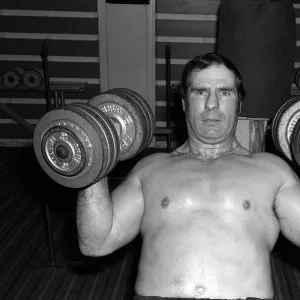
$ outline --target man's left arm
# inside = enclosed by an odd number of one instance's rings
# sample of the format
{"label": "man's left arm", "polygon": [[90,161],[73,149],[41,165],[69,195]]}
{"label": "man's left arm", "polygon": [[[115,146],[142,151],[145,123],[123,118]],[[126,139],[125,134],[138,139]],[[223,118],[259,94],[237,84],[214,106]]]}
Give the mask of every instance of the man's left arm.
{"label": "man's left arm", "polygon": [[300,182],[298,178],[291,168],[287,165],[281,170],[283,174],[283,183],[276,196],[275,203],[275,211],[277,215],[279,222],[282,235],[300,248]]}

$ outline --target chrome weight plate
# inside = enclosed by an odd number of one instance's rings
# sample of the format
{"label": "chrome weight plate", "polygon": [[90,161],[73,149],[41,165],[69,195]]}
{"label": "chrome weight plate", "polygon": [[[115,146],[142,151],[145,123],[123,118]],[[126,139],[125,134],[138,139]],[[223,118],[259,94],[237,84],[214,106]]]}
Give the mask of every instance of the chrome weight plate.
{"label": "chrome weight plate", "polygon": [[152,140],[154,135],[155,125],[155,118],[152,110],[148,102],[138,93],[133,90],[126,88],[117,88],[115,89],[121,91],[124,93],[129,96],[131,96],[131,99],[138,105],[139,105],[145,118],[147,122],[147,135],[146,144],[145,148],[149,145]]}
{"label": "chrome weight plate", "polygon": [[142,140],[141,145],[138,152],[140,152],[144,149],[145,149],[148,138],[147,121],[147,120],[141,107],[131,96],[124,92],[119,89],[112,89],[114,90],[109,90],[108,93],[111,93],[120,97],[127,101],[134,109],[137,113],[138,116],[140,116],[140,122],[142,127],[144,131],[144,133],[142,136]]}
{"label": "chrome weight plate", "polygon": [[105,175],[109,173],[115,166],[119,159],[120,149],[120,142],[119,135],[112,120],[104,113],[100,110],[94,106],[87,104],[85,105],[89,107],[89,109],[90,109],[94,111],[94,112],[98,118],[102,123],[103,128],[107,130],[107,134],[109,138],[109,140],[112,144],[111,162],[106,171]]}
{"label": "chrome weight plate", "polygon": [[298,99],[297,97],[291,99],[286,102],[280,107],[272,121],[271,127],[272,131],[272,137],[275,145],[277,149],[281,151],[279,143],[278,132],[278,126],[282,117],[283,114],[287,108],[289,106],[293,103],[299,100]]}
{"label": "chrome weight plate", "polygon": [[291,147],[293,161],[294,159],[299,166],[300,164],[300,119],[299,119],[296,124],[293,131],[291,138]]}
{"label": "chrome weight plate", "polygon": [[300,97],[296,97],[291,99],[286,103],[283,106],[276,115],[273,122],[272,127],[272,133],[275,144],[284,155],[290,160],[292,160],[291,143],[290,145],[291,140],[291,136],[293,132],[295,126],[297,122],[300,117]]}
{"label": "chrome weight plate", "polygon": [[130,103],[123,98],[115,94],[108,91],[97,96],[93,98],[89,101],[89,104],[94,106],[103,111],[113,122],[119,134],[120,140],[120,150],[119,159],[120,161],[128,159],[136,155],[140,151],[143,141],[143,137],[145,133],[142,124],[141,117],[138,110]]}
{"label": "chrome weight plate", "polygon": [[81,172],[86,162],[86,157],[83,145],[77,135],[71,130],[65,127],[61,126],[55,126],[46,132],[42,140],[42,149],[45,160],[54,171],[65,176],[73,176]]}
{"label": "chrome weight plate", "polygon": [[[53,110],[44,115],[39,121],[35,128],[33,142],[35,154],[39,163],[50,178],[62,185],[73,188],[80,188],[85,187],[91,184],[99,174],[101,170],[103,157],[102,143],[97,132],[91,123],[82,112],[69,106],[66,106],[62,108]],[[51,149],[43,149],[43,145],[47,145],[47,139],[51,139],[51,132],[55,132],[54,139],[48,142],[50,146],[58,151],[58,158],[62,160],[68,154],[65,154],[66,149],[80,149],[80,151],[75,151],[76,155],[72,157],[79,163],[84,159],[84,165],[78,174],[73,165],[66,161],[63,170],[60,168],[55,169],[55,162],[49,160],[49,153],[51,153]],[[72,132],[71,136],[66,143],[63,144],[64,148],[57,148],[61,145],[61,134],[63,140],[70,130]],[[57,132],[62,132],[58,139]],[[80,159],[78,158],[79,152],[82,155]]]}
{"label": "chrome weight plate", "polygon": [[[112,151],[111,146],[111,144],[109,140],[110,139],[104,129],[101,123],[99,123],[93,112],[89,111],[89,108],[84,104],[85,105],[79,104],[71,104],[72,108],[75,108],[83,113],[85,117],[92,125],[97,132],[98,136],[99,141],[100,140],[103,153],[103,156],[101,164],[101,168],[99,168],[99,172],[97,176],[93,181],[94,182],[98,181],[105,175],[106,171],[107,170],[111,160],[110,152]],[[94,163],[96,164],[99,162],[95,161]]]}
{"label": "chrome weight plate", "polygon": [[[71,106],[75,106],[89,114],[98,130],[99,136],[104,146],[105,152],[102,169],[98,176],[95,180],[95,182],[99,180],[103,177],[107,175],[112,166],[116,164],[118,157],[118,149],[119,145],[117,141],[118,139],[116,130],[112,122],[106,117],[104,113],[92,106],[87,104],[75,103]],[[105,118],[106,122],[103,121],[103,118]]]}

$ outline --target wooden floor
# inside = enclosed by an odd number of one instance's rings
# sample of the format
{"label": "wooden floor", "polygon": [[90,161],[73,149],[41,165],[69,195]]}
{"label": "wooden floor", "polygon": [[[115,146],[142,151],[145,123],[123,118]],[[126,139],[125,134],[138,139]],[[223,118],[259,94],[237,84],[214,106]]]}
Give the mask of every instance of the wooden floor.
{"label": "wooden floor", "polygon": [[[51,180],[28,158],[21,157],[21,161],[15,160],[7,162],[3,156],[0,160],[0,300],[22,299],[29,300],[39,299],[43,300],[74,299],[126,300],[133,298],[137,264],[140,252],[141,239],[139,237],[127,246],[113,254],[102,258],[91,258],[85,257],[79,253],[76,237],[74,190],[65,188],[56,184]],[[285,300],[300,300],[300,249],[296,247],[280,236],[271,256],[272,268],[276,299]],[[44,205],[46,201],[49,205],[51,213],[55,254],[55,266],[50,262],[47,240]],[[111,180],[112,187],[119,182]],[[85,262],[75,266],[75,261]]]}

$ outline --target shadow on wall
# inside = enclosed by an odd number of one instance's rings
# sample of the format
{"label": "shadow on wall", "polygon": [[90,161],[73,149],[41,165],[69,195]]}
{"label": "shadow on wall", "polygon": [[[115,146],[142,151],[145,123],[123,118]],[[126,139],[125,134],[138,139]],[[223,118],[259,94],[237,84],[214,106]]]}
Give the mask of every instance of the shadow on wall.
{"label": "shadow on wall", "polygon": [[185,117],[185,114],[182,107],[182,102],[179,90],[179,86],[177,86],[174,92],[173,98],[174,100],[174,105],[171,106],[171,115],[172,121],[175,125],[173,138],[178,144],[179,145],[183,144],[186,140],[188,136],[187,133],[187,129]]}

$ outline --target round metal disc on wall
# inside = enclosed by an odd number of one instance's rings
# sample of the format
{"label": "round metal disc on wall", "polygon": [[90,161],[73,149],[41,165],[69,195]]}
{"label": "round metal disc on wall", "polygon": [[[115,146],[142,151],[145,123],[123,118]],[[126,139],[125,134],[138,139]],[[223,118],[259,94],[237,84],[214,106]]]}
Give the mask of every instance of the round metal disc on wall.
{"label": "round metal disc on wall", "polygon": [[13,68],[15,69],[10,69],[3,72],[1,77],[3,86],[6,88],[11,89],[15,89],[19,87],[21,85],[22,81],[22,70],[25,71],[21,68]]}
{"label": "round metal disc on wall", "polygon": [[38,89],[43,83],[43,77],[40,71],[36,69],[29,69],[28,71],[27,69],[23,75],[23,83],[27,88],[32,89]]}

